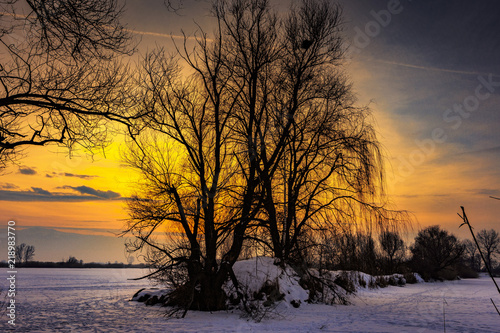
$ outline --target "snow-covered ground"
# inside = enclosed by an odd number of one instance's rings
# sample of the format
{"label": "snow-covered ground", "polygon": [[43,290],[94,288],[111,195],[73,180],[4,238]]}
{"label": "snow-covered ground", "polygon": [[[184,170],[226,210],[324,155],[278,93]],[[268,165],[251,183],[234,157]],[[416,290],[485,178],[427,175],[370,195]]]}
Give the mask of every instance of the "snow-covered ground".
{"label": "snow-covered ground", "polygon": [[[259,323],[243,318],[239,312],[225,312],[211,313],[189,312],[185,319],[168,319],[163,316],[164,310],[158,306],[148,307],[141,303],[128,301],[138,289],[149,286],[146,281],[131,281],[126,279],[140,276],[143,272],[138,269],[46,269],[27,268],[17,270],[16,332],[444,332],[444,318],[447,332],[500,332],[500,318],[491,304],[490,297],[499,305],[500,298],[491,280],[487,277],[440,283],[424,283],[373,290],[361,289],[351,298],[352,306],[303,304],[297,309],[290,307],[279,307],[279,313],[270,313],[271,317]],[[0,284],[2,301],[6,302],[6,269],[2,267]],[[1,308],[0,331],[8,330],[5,302]]]}

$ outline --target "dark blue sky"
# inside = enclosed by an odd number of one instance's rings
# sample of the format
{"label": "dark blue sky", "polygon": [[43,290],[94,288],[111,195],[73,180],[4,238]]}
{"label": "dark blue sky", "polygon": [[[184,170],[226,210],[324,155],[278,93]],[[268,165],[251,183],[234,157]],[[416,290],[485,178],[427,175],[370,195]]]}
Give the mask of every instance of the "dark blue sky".
{"label": "dark blue sky", "polygon": [[[392,190],[400,207],[414,211],[421,222],[426,224],[455,223],[455,212],[461,204],[473,209],[479,223],[498,228],[498,201],[489,199],[488,195],[500,195],[500,3],[496,1],[412,1],[402,0],[391,20],[384,28],[380,23],[380,32],[369,40],[368,45],[352,55],[351,75],[358,93],[363,100],[373,100],[374,114],[381,124],[380,135],[387,149],[391,167],[397,180]],[[386,11],[391,1],[343,1],[348,39],[354,44],[359,33],[377,21],[372,12]],[[431,146],[421,144],[431,139],[435,129],[441,130],[447,138]],[[487,98],[477,99],[478,90],[480,95]]]}

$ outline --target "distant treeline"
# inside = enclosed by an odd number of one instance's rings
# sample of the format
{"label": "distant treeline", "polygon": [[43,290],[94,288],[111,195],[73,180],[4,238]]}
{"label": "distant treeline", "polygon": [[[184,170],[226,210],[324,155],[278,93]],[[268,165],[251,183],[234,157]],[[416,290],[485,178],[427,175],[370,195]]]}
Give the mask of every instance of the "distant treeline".
{"label": "distant treeline", "polygon": [[[98,263],[94,262],[86,263],[82,262],[81,260],[76,262],[68,260],[68,261],[55,262],[45,261],[30,261],[16,266],[16,268],[20,267],[43,268],[146,268],[147,266],[142,263],[137,264],[111,263]],[[0,267],[6,267],[8,266],[6,262],[1,262]]]}

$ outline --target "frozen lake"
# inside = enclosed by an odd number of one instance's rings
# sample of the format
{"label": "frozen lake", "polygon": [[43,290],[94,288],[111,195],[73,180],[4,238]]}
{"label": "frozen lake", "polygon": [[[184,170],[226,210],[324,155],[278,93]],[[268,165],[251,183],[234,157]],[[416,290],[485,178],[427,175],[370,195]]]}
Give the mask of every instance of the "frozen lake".
{"label": "frozen lake", "polygon": [[[299,309],[284,307],[270,319],[257,323],[241,318],[240,314],[228,312],[210,313],[189,312],[185,319],[168,319],[163,316],[163,309],[159,307],[147,307],[143,304],[128,301],[138,289],[149,286],[148,281],[131,281],[126,279],[140,276],[145,271],[138,269],[54,269],[24,268],[17,271],[16,317],[15,332],[235,332],[444,332],[444,318],[447,332],[500,332],[500,318],[490,302],[490,297],[500,306],[500,296],[489,278],[472,279],[440,283],[426,283],[373,290],[362,290],[351,299],[353,306],[302,305]],[[8,329],[6,310],[6,269],[2,268],[1,288],[2,316],[0,323],[0,332]]]}

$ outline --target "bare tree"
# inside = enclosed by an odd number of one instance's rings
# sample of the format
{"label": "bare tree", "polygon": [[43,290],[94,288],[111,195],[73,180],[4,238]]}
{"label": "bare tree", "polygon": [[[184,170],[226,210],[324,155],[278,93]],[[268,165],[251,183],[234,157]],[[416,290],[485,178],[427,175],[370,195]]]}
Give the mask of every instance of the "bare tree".
{"label": "bare tree", "polygon": [[324,242],[330,251],[330,263],[326,266],[331,270],[347,270],[360,271],[374,275],[379,273],[378,260],[378,255],[375,249],[375,243],[371,235],[363,233],[359,231],[354,233],[344,230],[332,236]]}
{"label": "bare tree", "polygon": [[[130,220],[126,231],[136,235],[136,242],[130,245],[132,250],[148,248],[157,264],[151,276],[160,276],[163,272],[186,271],[184,279],[170,298],[184,309],[216,310],[225,307],[225,295],[221,287],[230,276],[238,286],[231,268],[240,255],[251,223],[260,209],[259,189],[260,181],[258,171],[260,160],[255,152],[260,143],[254,142],[253,129],[261,120],[260,116],[269,88],[259,80],[271,75],[269,64],[277,61],[280,45],[276,46],[277,33],[273,33],[278,21],[270,11],[268,1],[258,0],[214,1],[213,12],[219,30],[211,41],[203,31],[194,51],[188,51],[186,41],[174,59],[168,58],[162,50],[151,53],[145,58],[143,85],[144,91],[142,108],[148,111],[143,125],[151,130],[135,140],[128,159],[129,163],[144,174],[144,187],[137,197],[129,202]],[[155,239],[155,231],[166,226],[167,233],[177,232],[175,242],[164,243]],[[181,80],[178,62],[181,58],[195,73],[185,80]]]}
{"label": "bare tree", "polygon": [[[225,36],[220,32],[215,43],[209,44],[206,37],[199,40],[198,53],[192,54],[185,52],[182,56],[196,73],[185,81],[180,78],[178,65],[161,51],[150,53],[144,61],[144,82],[143,108],[151,111],[145,121],[150,135],[145,131],[136,139],[128,157],[129,163],[141,171],[144,178],[144,186],[135,198],[129,202],[130,218],[126,231],[136,236],[136,241],[128,246],[131,250],[148,249],[149,257],[153,270],[151,277],[166,278],[170,283],[178,272],[185,272],[175,284],[176,289],[169,299],[183,309],[217,310],[225,307],[225,297],[222,286],[230,274],[232,265],[238,257],[242,246],[242,236],[234,236],[233,244],[223,253],[217,252],[231,234],[244,235],[246,226],[251,217],[253,195],[236,192],[241,178],[234,171],[236,163],[234,145],[231,141],[234,112],[239,96],[228,84],[232,69],[223,63],[222,48]],[[247,204],[242,210],[231,209],[229,192],[241,196]],[[155,233],[161,229],[172,236],[168,243],[157,239]],[[218,255],[223,256],[223,261],[218,261]]]}
{"label": "bare tree", "polygon": [[35,254],[35,247],[31,245],[27,245],[25,250],[24,253],[24,260],[23,258],[24,263],[27,263],[28,261],[32,260]]}
{"label": "bare tree", "polygon": [[463,243],[465,248],[465,253],[467,263],[471,269],[472,269],[477,272],[480,271],[481,267],[481,257],[478,250],[477,246],[469,239],[465,239]]}
{"label": "bare tree", "polygon": [[302,250],[314,244],[299,242],[304,235],[335,227],[347,223],[352,224],[356,218],[366,221],[365,227],[369,231],[374,225],[382,227],[406,220],[405,212],[391,212],[379,203],[383,181],[382,159],[375,133],[370,124],[370,110],[364,107],[358,107],[350,85],[341,68],[343,57],[341,7],[328,1],[313,1],[305,0],[295,7],[283,24],[284,37],[280,51],[280,57],[273,69],[273,75],[258,82],[264,87],[271,86],[264,100],[264,105],[251,132],[246,135],[255,142],[256,159],[260,160],[259,175],[263,182],[262,195],[265,199],[261,226],[268,230],[274,255],[286,262],[301,262]]}
{"label": "bare tree", "polygon": [[388,270],[390,274],[395,273],[394,271],[395,267],[398,263],[403,257],[405,252],[405,247],[404,242],[401,238],[398,233],[386,230],[380,234],[379,239],[380,244],[383,251],[386,255],[388,260]]}
{"label": "bare tree", "polygon": [[35,247],[31,245],[27,245],[24,243],[21,244],[16,246],[15,254],[16,258],[16,262],[20,264],[24,264],[33,259],[33,258],[35,254]]}
{"label": "bare tree", "polygon": [[44,1],[38,0],[8,0],[0,2],[0,50],[2,57],[0,64],[0,168],[22,151],[23,147],[34,145],[39,146],[51,143],[63,144],[71,148],[77,143],[89,149],[106,143],[108,129],[103,126],[106,119],[129,125],[134,116],[126,112],[134,100],[123,92],[131,91],[126,67],[121,65],[118,56],[132,52],[129,34],[119,22],[122,11],[116,0],[99,1],[95,0]]}
{"label": "bare tree", "polygon": [[435,279],[452,279],[456,277],[457,273],[453,271],[455,265],[461,261],[465,249],[463,244],[458,241],[455,236],[442,229],[438,226],[431,226],[419,231],[416,237],[414,245],[410,247],[412,254],[412,260],[415,270],[426,279],[432,278]]}
{"label": "bare tree", "polygon": [[[371,200],[377,196],[381,167],[378,143],[368,122],[367,109],[355,107],[349,84],[338,68],[342,56],[340,27],[340,8],[327,1],[304,0],[287,14],[279,15],[272,10],[268,0],[215,0],[212,5],[217,31],[211,38],[202,30],[193,49],[188,48],[187,38],[172,57],[160,50],[149,53],[144,60],[141,78],[137,82],[141,87],[142,130],[140,135],[132,138],[127,162],[142,173],[143,179],[134,198],[129,201],[130,216],[125,232],[136,236],[128,248],[132,251],[145,250],[153,268],[149,277],[170,281],[175,289],[169,300],[185,309],[217,310],[225,307],[224,283],[229,277],[238,285],[231,268],[244,249],[257,243],[262,254],[270,251],[284,263],[297,254],[304,255],[318,235],[314,234],[342,221],[354,222],[361,210],[381,211]],[[193,74],[183,79],[181,64],[186,64]]]}
{"label": "bare tree", "polygon": [[24,258],[24,253],[26,246],[25,242],[21,244],[16,246],[15,249],[15,257],[16,263],[22,264],[22,262]]}
{"label": "bare tree", "polygon": [[499,233],[493,229],[488,230],[484,229],[477,234],[477,240],[485,254],[486,263],[492,271],[494,269],[493,265],[495,262],[495,257],[500,254],[500,240]]}

